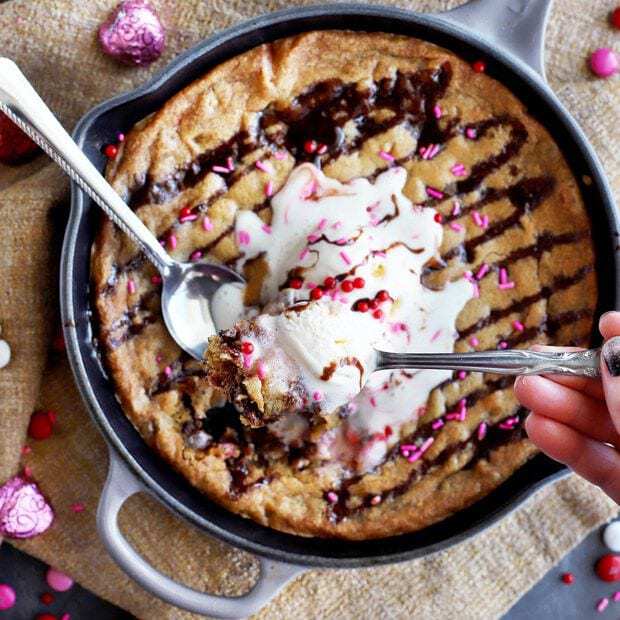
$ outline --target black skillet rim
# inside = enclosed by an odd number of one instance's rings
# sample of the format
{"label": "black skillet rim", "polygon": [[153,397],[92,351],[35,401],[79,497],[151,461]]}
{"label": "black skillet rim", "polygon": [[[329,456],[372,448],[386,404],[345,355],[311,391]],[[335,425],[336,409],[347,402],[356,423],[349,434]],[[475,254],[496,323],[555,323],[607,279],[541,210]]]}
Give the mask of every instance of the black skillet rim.
{"label": "black skillet rim", "polygon": [[[87,220],[94,210],[80,191],[73,184],[71,214],[63,249],[61,268],[61,308],[69,358],[80,391],[93,418],[108,441],[150,492],[172,510],[203,530],[231,544],[264,557],[299,565],[341,568],[377,565],[427,556],[476,535],[519,506],[540,487],[566,474],[568,470],[539,454],[493,492],[469,508],[419,532],[372,541],[355,542],[294,536],[263,527],[224,509],[194,489],[147,447],[120,409],[113,392],[101,370],[92,347],[88,305],[89,260],[92,223]],[[155,109],[174,92],[220,62],[264,42],[314,29],[346,29],[396,32],[428,40],[452,50],[469,61],[482,55],[489,60],[489,73],[522,95],[520,99],[542,105],[535,113],[552,132],[557,141],[574,147],[566,150],[577,179],[587,174],[592,183],[580,183],[587,204],[602,204],[602,208],[591,209],[594,242],[606,249],[607,265],[600,251],[597,258],[597,273],[602,280],[601,269],[612,267],[614,286],[601,287],[600,308],[611,309],[619,298],[617,237],[618,219],[610,190],[599,163],[582,133],[540,78],[517,58],[434,16],[389,7],[360,5],[334,5],[291,9],[259,17],[210,37],[171,62],[165,70],[144,86],[99,105],[80,120],[73,134],[76,140],[99,169],[104,166],[100,146],[114,139],[114,135]],[[112,123],[114,115],[123,115],[123,122]]]}

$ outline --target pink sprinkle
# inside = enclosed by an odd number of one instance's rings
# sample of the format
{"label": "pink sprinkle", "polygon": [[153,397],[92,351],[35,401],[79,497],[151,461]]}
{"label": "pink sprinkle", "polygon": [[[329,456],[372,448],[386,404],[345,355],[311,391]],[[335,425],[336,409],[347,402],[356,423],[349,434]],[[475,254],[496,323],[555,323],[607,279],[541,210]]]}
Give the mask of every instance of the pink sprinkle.
{"label": "pink sprinkle", "polygon": [[501,423],[497,426],[502,430],[513,430],[514,426],[515,425],[507,422],[502,422],[504,423]]}
{"label": "pink sprinkle", "polygon": [[26,464],[23,468],[23,476],[26,478],[32,478],[33,471],[31,467],[27,465]]}
{"label": "pink sprinkle", "polygon": [[432,144],[428,146],[428,147],[422,155],[422,158],[426,160],[430,160],[434,158],[436,156],[440,149],[439,145],[435,144]]}
{"label": "pink sprinkle", "polygon": [[505,341],[500,341],[498,345],[498,348],[501,350],[507,349],[508,347],[508,343]]}
{"label": "pink sprinkle", "polygon": [[274,189],[273,182],[270,180],[265,184],[264,189],[265,196],[270,197],[274,194]]}
{"label": "pink sprinkle", "polygon": [[407,459],[409,463],[411,463],[415,462],[421,458],[422,454],[422,452],[418,451],[409,456]]}
{"label": "pink sprinkle", "polygon": [[318,147],[317,151],[316,151],[318,155],[321,155],[327,152],[328,148],[329,147],[325,144],[323,144]]}
{"label": "pink sprinkle", "polygon": [[439,420],[435,420],[432,424],[431,427],[433,430],[437,430],[443,427],[445,423],[444,422],[442,419],[437,419]]}
{"label": "pink sprinkle", "polygon": [[333,491],[329,491],[326,495],[327,500],[331,503],[333,504],[337,503],[338,499],[338,495],[334,492]]}
{"label": "pink sprinkle", "polygon": [[489,271],[490,268],[489,268],[488,264],[484,263],[483,263],[475,276],[477,280],[481,280]]}
{"label": "pink sprinkle", "polygon": [[508,276],[507,271],[506,269],[502,267],[499,271],[499,282],[500,284],[504,284],[508,282]]}
{"label": "pink sprinkle", "polygon": [[438,199],[440,200],[444,198],[444,193],[432,187],[428,186],[427,186],[426,191],[429,196],[433,198]]}
{"label": "pink sprinkle", "polygon": [[190,260],[192,261],[196,261],[201,259],[203,255],[203,252],[200,250],[195,250],[190,256]]}
{"label": "pink sprinkle", "polygon": [[342,222],[339,220],[332,224],[331,228],[336,230],[340,228],[342,226]]}
{"label": "pink sprinkle", "polygon": [[474,140],[477,136],[477,133],[475,129],[470,127],[471,128],[467,128],[465,133],[467,138]]}
{"label": "pink sprinkle", "polygon": [[489,217],[488,215],[484,215],[483,217],[482,215],[481,222],[482,228],[484,229],[488,228],[489,224]]}
{"label": "pink sprinkle", "polygon": [[375,407],[377,406],[377,404],[376,400],[374,396],[372,396],[369,400],[372,406]]}
{"label": "pink sprinkle", "polygon": [[64,613],[60,618],[60,620],[71,620],[71,617],[69,613]]}
{"label": "pink sprinkle", "polygon": [[163,361],[163,357],[162,354],[157,354],[155,358],[156,363],[158,364],[162,362]]}
{"label": "pink sprinkle", "polygon": [[169,378],[172,374],[172,370],[170,366],[166,366],[164,369],[164,374]]}
{"label": "pink sprinkle", "polygon": [[498,288],[502,290],[511,289],[515,287],[515,282],[513,281],[509,282],[507,282],[503,284],[499,284],[498,287]]}
{"label": "pink sprinkle", "polygon": [[190,214],[179,218],[179,223],[184,223],[194,221],[198,219],[198,215],[196,214]]}
{"label": "pink sprinkle", "polygon": [[205,231],[209,231],[213,230],[214,226],[209,217],[205,216],[202,221],[202,226]]}
{"label": "pink sprinkle", "polygon": [[157,275],[153,275],[152,277],[151,275],[151,283],[155,285],[158,285],[162,283],[162,279],[161,276]]}
{"label": "pink sprinkle", "polygon": [[175,250],[177,246],[177,239],[175,235],[174,234],[170,234],[168,238],[168,243],[169,247],[171,250]]}
{"label": "pink sprinkle", "polygon": [[251,368],[252,362],[252,356],[248,354],[244,354],[243,357],[243,365],[244,369],[248,369]]}
{"label": "pink sprinkle", "polygon": [[229,156],[227,159],[227,166],[229,171],[232,172],[234,171],[235,167],[234,163],[233,158]]}
{"label": "pink sprinkle", "polygon": [[406,451],[410,452],[415,451],[418,449],[416,445],[412,444],[401,444],[400,447],[401,452]]}
{"label": "pink sprinkle", "polygon": [[322,400],[323,400],[323,396],[322,392],[318,391],[315,391],[312,396],[314,401],[318,402]]}
{"label": "pink sprinkle", "polygon": [[433,109],[433,114],[436,119],[440,119],[442,116],[442,110],[440,106],[439,105],[435,105]]}
{"label": "pink sprinkle", "polygon": [[319,222],[317,226],[317,229],[320,231],[324,230],[327,224],[327,220],[326,218],[322,218]]}
{"label": "pink sprinkle", "polygon": [[380,495],[376,495],[371,498],[370,503],[373,506],[375,506],[381,503],[382,499]]}
{"label": "pink sprinkle", "polygon": [[609,604],[609,600],[607,597],[603,597],[605,598],[600,599],[597,604],[596,609],[598,613],[602,613],[608,606]]}
{"label": "pink sprinkle", "polygon": [[308,243],[313,243],[319,240],[320,239],[320,235],[313,233],[309,235],[308,234],[307,239]]}
{"label": "pink sprinkle", "polygon": [[473,297],[475,298],[479,298],[480,296],[480,290],[479,286],[476,282],[472,282],[473,290]]}
{"label": "pink sprinkle", "polygon": [[306,284],[306,288],[310,290],[316,288],[317,285],[318,284],[312,281],[308,281]]}
{"label": "pink sprinkle", "polygon": [[440,336],[442,331],[443,330],[439,329],[431,336],[430,342],[435,342]]}
{"label": "pink sprinkle", "polygon": [[434,442],[434,438],[432,437],[428,437],[422,444],[419,449],[421,453],[423,453],[427,451],[433,443]]}
{"label": "pink sprinkle", "polygon": [[303,260],[308,256],[309,252],[309,251],[308,247],[306,247],[300,252],[299,256],[299,260]]}
{"label": "pink sprinkle", "polygon": [[388,162],[391,163],[395,161],[395,157],[389,153],[383,150],[382,150],[380,151],[379,152],[379,157]]}
{"label": "pink sprinkle", "polygon": [[525,329],[525,327],[521,321],[517,320],[516,320],[512,322],[512,325],[516,331],[523,332]]}
{"label": "pink sprinkle", "polygon": [[21,449],[21,454],[23,455],[27,455],[31,453],[32,452],[32,448],[30,446],[26,445],[24,445]]}
{"label": "pink sprinkle", "polygon": [[352,262],[348,254],[343,250],[342,252],[341,250],[339,254],[344,263],[350,266]]}
{"label": "pink sprinkle", "polygon": [[486,436],[487,430],[487,424],[486,422],[482,422],[479,426],[477,432],[477,439],[481,441]]}
{"label": "pink sprinkle", "polygon": [[451,171],[454,175],[458,177],[465,176],[466,172],[466,167],[462,164],[455,164],[451,169]]}
{"label": "pink sprinkle", "polygon": [[84,504],[80,502],[77,502],[70,505],[70,507],[71,511],[77,514],[82,512],[86,509]]}
{"label": "pink sprinkle", "polygon": [[463,275],[463,277],[467,280],[471,282],[474,282],[474,278],[472,273],[470,270],[466,270]]}
{"label": "pink sprinkle", "polygon": [[462,370],[457,373],[457,376],[459,380],[464,380],[467,376],[467,372]]}
{"label": "pink sprinkle", "polygon": [[460,224],[456,222],[451,222],[449,225],[451,229],[457,232],[462,232],[464,229],[464,227]]}
{"label": "pink sprinkle", "polygon": [[267,374],[267,369],[265,364],[263,361],[259,361],[257,367],[257,375],[261,381],[264,380]]}
{"label": "pink sprinkle", "polygon": [[285,159],[287,155],[286,151],[276,151],[274,154],[274,158],[277,160],[283,160]]}
{"label": "pink sprinkle", "polygon": [[124,142],[126,137],[124,133],[120,132],[118,132],[116,137],[118,142]]}
{"label": "pink sprinkle", "polygon": [[450,421],[455,420],[460,420],[461,418],[461,413],[459,412],[450,412],[445,415],[446,419]]}
{"label": "pink sprinkle", "polygon": [[247,231],[243,231],[243,230],[238,232],[237,237],[239,245],[249,245],[251,239],[250,235]]}
{"label": "pink sprinkle", "polygon": [[410,456],[410,451],[406,450],[401,450],[401,453],[404,458],[406,458]]}
{"label": "pink sprinkle", "polygon": [[272,170],[270,166],[259,160],[255,162],[255,167],[263,172],[270,174],[272,173]]}
{"label": "pink sprinkle", "polygon": [[476,336],[472,336],[469,340],[469,342],[472,347],[476,347],[480,344],[479,340]]}
{"label": "pink sprinkle", "polygon": [[226,174],[230,172],[229,168],[227,167],[222,166],[218,165],[214,165],[213,167],[212,165],[212,171],[217,173]]}
{"label": "pink sprinkle", "polygon": [[613,594],[612,599],[615,603],[616,602],[620,601],[620,591],[617,591]]}
{"label": "pink sprinkle", "polygon": [[347,243],[347,239],[343,237],[338,239],[337,239],[335,243],[340,246],[348,244]]}
{"label": "pink sprinkle", "polygon": [[136,291],[136,286],[134,281],[132,280],[128,280],[127,285],[127,290],[129,294],[134,294]]}
{"label": "pink sprinkle", "polygon": [[471,216],[474,222],[477,226],[482,227],[482,220],[479,212],[475,210],[472,212]]}
{"label": "pink sprinkle", "polygon": [[461,210],[461,204],[458,200],[454,200],[453,204],[453,208],[451,214],[453,216],[457,216],[460,214]]}
{"label": "pink sprinkle", "polygon": [[262,230],[267,234],[271,234],[272,232],[272,227],[267,224],[263,224],[261,227]]}
{"label": "pink sprinkle", "polygon": [[427,147],[423,147],[425,146],[421,147],[420,146],[419,153],[422,157],[423,159],[427,158],[425,156],[427,151]]}

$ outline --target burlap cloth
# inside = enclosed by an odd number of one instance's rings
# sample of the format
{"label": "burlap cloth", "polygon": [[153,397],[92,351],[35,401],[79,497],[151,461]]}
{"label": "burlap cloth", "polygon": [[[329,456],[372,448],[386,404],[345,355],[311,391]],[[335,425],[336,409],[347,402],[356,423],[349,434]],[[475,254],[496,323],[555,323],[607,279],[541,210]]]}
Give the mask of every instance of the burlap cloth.
{"label": "burlap cloth", "polygon": [[[16,546],[72,574],[81,584],[143,618],[187,618],[195,617],[160,602],[128,580],[106,555],[95,531],[95,510],[107,467],[107,453],[103,440],[91,422],[76,391],[65,359],[49,355],[49,342],[58,325],[56,305],[58,246],[57,225],[66,209],[67,181],[43,158],[16,169],[0,168],[0,325],[15,354],[11,365],[0,372],[0,482],[17,470],[29,416],[35,405],[58,411],[57,431],[52,439],[37,443],[25,460],[55,507],[58,519],[46,534]],[[262,618],[492,618],[502,614],[592,528],[614,515],[618,507],[596,489],[573,476],[539,492],[532,500],[492,529],[474,539],[429,558],[393,566],[353,571],[312,571],[296,579],[258,615]],[[117,0],[13,0],[0,5],[0,54],[14,58],[67,127],[72,128],[79,117],[97,102],[142,83],[177,54],[202,38],[247,17],[302,2],[246,0],[155,0],[168,31],[168,46],[163,58],[148,70],[121,67],[103,55],[96,44],[95,30]],[[616,0],[556,0],[547,37],[547,72],[552,85],[586,131],[605,164],[617,196],[620,192],[620,80],[598,81],[589,75],[584,60],[592,48],[619,43],[618,35],[607,26],[606,17]],[[248,588],[257,573],[254,558],[207,537],[170,515],[163,507],[144,497],[133,497],[124,508],[121,521],[128,538],[161,569],[188,584],[214,592],[242,592]],[[423,11],[451,8],[459,1],[403,0],[400,5]],[[86,511],[76,514],[69,506],[82,501]]]}

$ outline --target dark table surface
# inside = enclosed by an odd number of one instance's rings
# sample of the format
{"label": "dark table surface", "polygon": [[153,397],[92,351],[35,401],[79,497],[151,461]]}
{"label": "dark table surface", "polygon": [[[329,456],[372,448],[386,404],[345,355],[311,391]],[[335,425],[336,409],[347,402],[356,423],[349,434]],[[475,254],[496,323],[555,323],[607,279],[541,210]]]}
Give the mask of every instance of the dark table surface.
{"label": "dark table surface", "polygon": [[[591,534],[515,604],[513,608],[505,615],[504,620],[543,620],[547,619],[570,620],[586,620],[590,618],[620,618],[620,603],[611,602],[606,611],[600,615],[596,610],[597,601],[604,596],[610,596],[620,585],[606,584],[598,579],[593,570],[594,562],[607,551],[601,541],[600,529]],[[72,620],[130,620],[132,616],[109,604],[77,585],[65,593],[54,593],[55,601],[49,607],[39,602],[39,595],[50,590],[45,583],[46,565],[4,544],[0,548],[0,583],[9,583],[16,590],[17,602],[11,610],[0,612],[0,620],[32,620],[38,613],[47,612],[56,614],[58,618],[64,613],[69,613]],[[563,585],[560,579],[562,572],[572,572],[576,578],[571,586]]]}

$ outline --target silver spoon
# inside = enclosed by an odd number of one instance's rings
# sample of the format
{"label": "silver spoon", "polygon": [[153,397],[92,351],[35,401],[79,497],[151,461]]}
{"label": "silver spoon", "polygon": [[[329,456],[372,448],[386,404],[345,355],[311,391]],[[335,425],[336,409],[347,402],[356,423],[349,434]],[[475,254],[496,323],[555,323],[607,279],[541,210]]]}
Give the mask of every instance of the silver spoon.
{"label": "silver spoon", "polygon": [[211,301],[224,284],[245,282],[242,277],[227,267],[203,262],[179,262],[170,257],[153,234],[126,204],[79,148],[39,96],[14,62],[6,58],[0,58],[0,109],[41,147],[104,211],[119,228],[131,237],[160,272],[163,282],[161,300],[162,312],[167,329],[179,346],[196,359],[202,359],[208,338],[217,331],[211,314]]}

